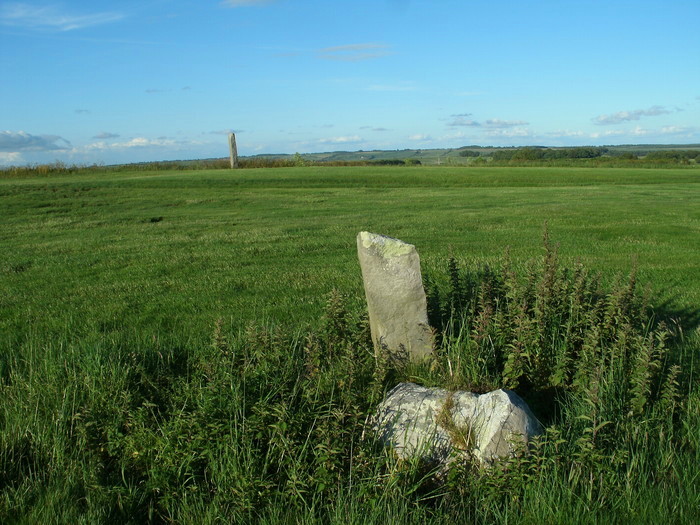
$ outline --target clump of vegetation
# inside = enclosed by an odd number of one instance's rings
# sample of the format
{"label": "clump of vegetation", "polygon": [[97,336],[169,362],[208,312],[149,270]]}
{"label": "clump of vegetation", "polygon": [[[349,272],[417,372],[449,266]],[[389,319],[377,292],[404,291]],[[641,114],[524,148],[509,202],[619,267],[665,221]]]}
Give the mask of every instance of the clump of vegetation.
{"label": "clump of vegetation", "polygon": [[[384,523],[388,522],[491,523],[507,516],[515,522],[562,522],[584,514],[590,520],[632,521],[670,516],[689,522],[698,510],[699,496],[693,489],[700,446],[700,402],[692,359],[696,344],[656,320],[639,290],[635,274],[609,290],[584,266],[562,267],[556,248],[545,234],[543,256],[520,272],[507,256],[500,267],[466,268],[450,257],[444,273],[431,275],[428,285],[432,319],[442,341],[436,359],[425,366],[398,370],[373,352],[366,315],[337,290],[328,295],[324,314],[315,328],[287,331],[273,325],[252,324],[239,332],[221,318],[212,321],[211,342],[200,346],[164,337],[106,336],[79,344],[64,339],[55,345],[28,340],[18,354],[2,358],[0,372],[0,422],[0,521],[55,519],[66,522],[265,522]],[[482,472],[467,464],[454,468],[443,485],[435,486],[420,465],[398,463],[372,440],[370,416],[385,391],[401,380],[480,390],[509,387],[525,397],[548,429],[529,453]],[[467,445],[471,437],[442,416],[442,422]]]}
{"label": "clump of vegetation", "polygon": [[463,149],[458,152],[460,157],[480,157],[482,153],[479,151],[472,150],[468,149]]}
{"label": "clump of vegetation", "polygon": [[436,378],[450,377],[454,387],[476,390],[490,390],[500,387],[515,389],[551,413],[540,414],[547,419],[554,418],[562,399],[579,399],[592,425],[615,422],[626,428],[653,403],[661,401],[670,417],[676,406],[679,365],[669,354],[669,341],[678,335],[663,322],[657,322],[647,301],[637,291],[636,271],[632,271],[628,280],[609,291],[603,289],[599,278],[578,263],[573,269],[561,267],[557,251],[545,232],[543,257],[519,275],[508,258],[498,270],[487,266],[477,271],[461,269],[453,257],[448,262],[448,281],[442,288],[433,283],[430,287],[431,320],[442,336],[442,359]]}

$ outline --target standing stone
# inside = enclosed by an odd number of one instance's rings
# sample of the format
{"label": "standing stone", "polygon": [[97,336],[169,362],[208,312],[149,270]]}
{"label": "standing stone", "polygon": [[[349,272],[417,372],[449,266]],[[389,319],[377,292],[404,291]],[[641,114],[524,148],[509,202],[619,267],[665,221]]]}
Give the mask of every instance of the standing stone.
{"label": "standing stone", "polygon": [[439,388],[428,388],[412,383],[401,383],[391,390],[379,406],[374,418],[375,429],[383,443],[392,448],[399,459],[417,458],[437,467],[447,467],[456,458],[472,459],[482,466],[488,466],[515,453],[542,431],[542,427],[523,400],[512,391],[499,389],[482,395],[464,391],[449,392]]}
{"label": "standing stone", "polygon": [[357,239],[358,256],[362,272],[368,308],[371,332],[376,351],[388,351],[391,358],[401,360],[421,361],[432,354],[434,345],[434,337],[428,322],[426,297],[422,282],[419,257],[414,246],[393,238],[367,232],[359,232]]}
{"label": "standing stone", "polygon": [[235,134],[230,132],[228,136],[229,137],[230,159],[230,163],[231,169],[238,168],[238,159],[236,143]]}

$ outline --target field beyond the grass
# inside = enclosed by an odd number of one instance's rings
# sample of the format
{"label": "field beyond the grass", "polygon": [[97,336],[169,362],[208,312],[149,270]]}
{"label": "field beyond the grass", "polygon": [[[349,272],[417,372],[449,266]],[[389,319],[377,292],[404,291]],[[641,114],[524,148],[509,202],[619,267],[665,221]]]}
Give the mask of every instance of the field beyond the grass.
{"label": "field beyond the grass", "polygon": [[[137,522],[294,521],[294,515],[332,523],[398,522],[402,523],[561,520],[569,516],[573,522],[668,520],[687,522],[700,515],[700,492],[692,472],[700,456],[700,398],[694,369],[676,376],[684,397],[670,421],[639,432],[623,452],[591,453],[591,465],[610,464],[610,472],[556,463],[540,478],[524,467],[522,478],[483,479],[483,499],[459,506],[448,494],[431,492],[410,475],[395,478],[373,465],[367,449],[355,450],[373,396],[380,396],[391,374],[378,376],[370,357],[342,380],[352,358],[313,365],[308,356],[334,339],[325,332],[334,298],[341,297],[359,327],[365,300],[355,245],[357,232],[365,230],[395,237],[417,246],[425,280],[445,282],[450,256],[463,268],[495,267],[506,258],[520,268],[543,256],[543,233],[546,229],[563,266],[584,265],[608,287],[620,286],[636,268],[637,283],[661,319],[672,320],[684,352],[678,363],[695,363],[700,343],[700,169],[413,167],[303,167],[270,169],[136,172],[83,172],[52,177],[0,178],[0,522]],[[361,345],[359,331],[343,342]],[[546,500],[548,491],[565,501]],[[647,484],[659,467],[667,469]]]}
{"label": "field beyond the grass", "polygon": [[301,168],[254,170],[99,174],[0,181],[0,205],[3,212],[0,246],[0,273],[4,292],[0,325],[5,344],[18,344],[29,334],[75,327],[75,338],[90,331],[137,330],[151,334],[173,330],[200,337],[219,316],[239,325],[264,319],[283,324],[313,323],[320,313],[325,294],[334,288],[362,299],[362,286],[355,246],[356,233],[365,230],[392,236],[416,245],[426,274],[444,263],[448,254],[478,265],[500,259],[508,251],[515,262],[541,255],[544,223],[564,260],[581,262],[608,275],[627,275],[636,263],[642,282],[652,288],[654,305],[691,312],[700,306],[700,284],[697,258],[700,245],[700,170],[513,168]]}

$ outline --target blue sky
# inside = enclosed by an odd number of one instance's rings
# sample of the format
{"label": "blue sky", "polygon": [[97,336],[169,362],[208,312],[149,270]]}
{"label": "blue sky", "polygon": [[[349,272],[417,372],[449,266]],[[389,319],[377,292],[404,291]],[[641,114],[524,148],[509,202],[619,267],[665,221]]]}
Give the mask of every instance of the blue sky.
{"label": "blue sky", "polygon": [[447,147],[470,145],[583,145],[661,143],[700,143],[700,2],[696,0],[633,1],[367,0],[236,0],[0,1],[0,165],[58,161],[73,163],[112,163],[228,156],[226,134],[235,130],[240,154]]}

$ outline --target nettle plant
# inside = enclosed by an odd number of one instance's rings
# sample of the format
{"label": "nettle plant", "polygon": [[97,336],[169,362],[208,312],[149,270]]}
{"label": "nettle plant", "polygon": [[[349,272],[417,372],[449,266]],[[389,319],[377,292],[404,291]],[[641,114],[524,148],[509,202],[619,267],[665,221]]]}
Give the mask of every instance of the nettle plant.
{"label": "nettle plant", "polygon": [[588,407],[588,417],[597,424],[641,415],[649,405],[660,402],[664,412],[672,416],[678,397],[679,366],[671,363],[667,342],[673,334],[664,322],[657,322],[646,298],[639,292],[634,268],[626,282],[620,281],[607,292],[602,288],[600,276],[591,273],[580,263],[570,269],[560,265],[557,249],[544,231],[544,256],[518,272],[507,254],[498,268],[485,266],[477,270],[463,269],[453,256],[447,262],[447,277],[440,285],[435,278],[427,282],[430,321],[441,338],[437,373],[448,378],[454,387],[482,391],[503,387],[517,390],[539,409],[539,417],[554,418],[564,398],[578,400]]}

